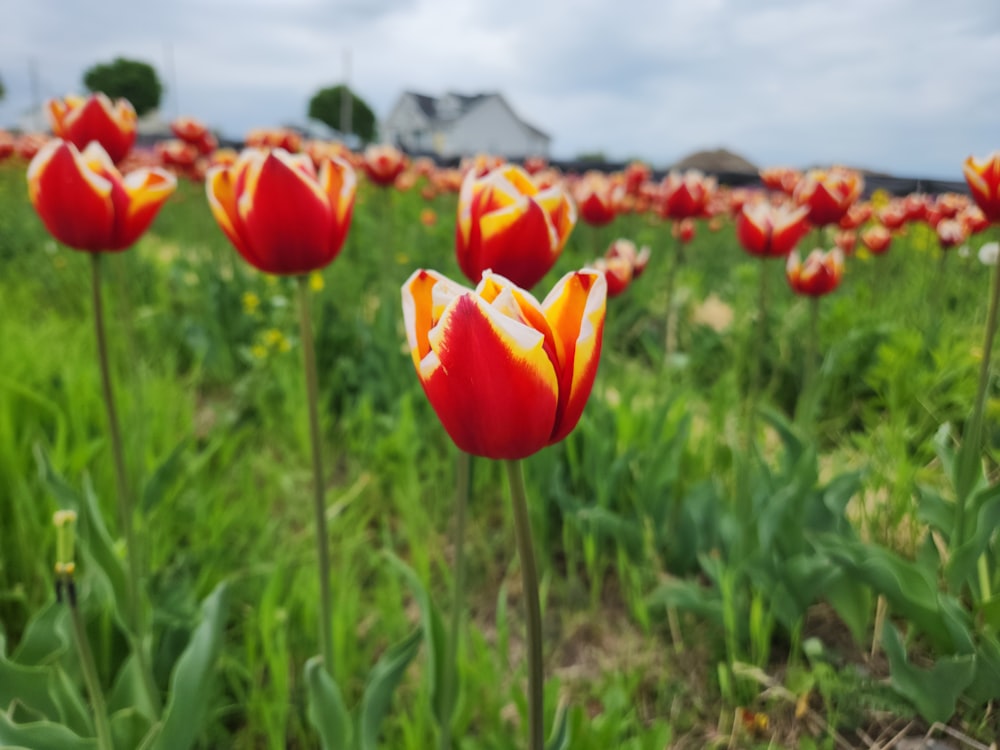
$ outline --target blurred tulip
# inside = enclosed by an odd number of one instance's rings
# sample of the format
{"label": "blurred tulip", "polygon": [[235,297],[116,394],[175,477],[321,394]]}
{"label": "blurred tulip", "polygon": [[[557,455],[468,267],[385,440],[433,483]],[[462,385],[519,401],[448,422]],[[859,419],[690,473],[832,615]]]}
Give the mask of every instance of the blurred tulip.
{"label": "blurred tulip", "polygon": [[471,172],[477,177],[481,177],[505,165],[505,160],[501,157],[493,155],[480,153],[472,157],[463,157],[459,165],[459,170],[463,176],[463,180]]}
{"label": "blurred tulip", "polygon": [[807,219],[808,209],[802,206],[776,205],[764,199],[744,204],[735,221],[737,239],[746,251],[753,255],[764,257],[782,257],[788,255],[811,229]]}
{"label": "blurred tulip", "polygon": [[317,172],[308,154],[293,155],[282,149],[246,149],[232,167],[213,167],[207,174],[206,185],[210,206],[215,219],[238,251],[250,264],[264,272],[282,275],[299,275],[323,268],[333,261],[341,249],[349,228],[355,201],[356,179],[353,169],[341,159],[325,159]]}
{"label": "blurred tulip", "polygon": [[11,134],[4,130],[0,130],[0,162],[12,156],[15,152],[15,140]]}
{"label": "blurred tulip", "polygon": [[603,274],[590,270],[572,272],[563,277],[540,305],[530,293],[503,277],[487,272],[473,291],[433,271],[417,270],[402,287],[402,301],[407,338],[416,370],[426,395],[450,437],[461,451],[494,459],[521,459],[565,438],[577,424],[590,393],[600,358],[606,303],[606,282]]}
{"label": "blurred tulip", "polygon": [[922,221],[926,220],[929,207],[929,198],[926,194],[912,193],[903,198],[903,204],[906,214],[906,221],[911,222]]}
{"label": "blurred tulip", "polygon": [[977,205],[972,204],[964,208],[957,216],[958,220],[962,222],[970,236],[985,231],[991,224]]}
{"label": "blurred tulip", "polygon": [[944,249],[949,249],[965,242],[968,238],[968,232],[965,225],[959,219],[941,219],[937,224],[935,228],[940,246]]}
{"label": "blurred tulip", "polygon": [[245,146],[249,148],[282,149],[290,153],[298,153],[302,146],[302,139],[298,132],[285,128],[257,128],[249,131],[245,139]]}
{"label": "blurred tulip", "polygon": [[799,171],[789,167],[772,167],[759,170],[760,177],[763,184],[767,189],[792,195],[796,187],[802,176]]}
{"label": "blurred tulip", "polygon": [[177,138],[195,148],[200,155],[208,155],[218,147],[218,141],[203,122],[191,117],[178,117],[170,125],[172,131]]}
{"label": "blurred tulip", "polygon": [[650,248],[644,246],[641,250],[637,249],[635,243],[627,239],[617,239],[610,246],[604,257],[597,259],[591,266],[595,269],[605,274],[607,285],[607,297],[613,297],[619,295],[629,286],[631,282],[641,276],[647,265],[650,257]]}
{"label": "blurred tulip", "polygon": [[432,208],[424,208],[420,214],[420,220],[423,225],[427,227],[433,227],[437,222],[437,214]]}
{"label": "blurred tulip", "polygon": [[895,230],[900,228],[908,219],[908,212],[904,202],[898,199],[894,199],[885,206],[877,211],[876,215],[879,221],[889,230]]}
{"label": "blurred tulip", "polygon": [[238,159],[239,154],[234,148],[221,148],[213,151],[209,158],[209,166],[214,167],[218,166],[223,167],[228,167],[234,165]]}
{"label": "blurred tulip", "polygon": [[40,133],[24,133],[15,138],[15,153],[22,159],[30,161],[51,139],[46,134]]}
{"label": "blurred tulip", "polygon": [[861,242],[868,250],[874,254],[882,254],[887,251],[891,243],[892,235],[889,229],[882,225],[873,225],[861,233]]}
{"label": "blurred tulip", "polygon": [[963,172],[973,198],[987,219],[993,223],[1000,223],[1000,151],[996,151],[981,162],[971,155],[966,160],[963,167]]}
{"label": "blurred tulip", "polygon": [[61,100],[50,100],[47,105],[54,136],[74,144],[81,152],[92,141],[98,142],[113,162],[118,163],[126,156],[134,144],[137,134],[137,116],[132,104],[123,98],[113,103],[104,93],[97,93],[87,97],[69,96]]}
{"label": "blurred tulip", "polygon": [[580,218],[594,226],[602,226],[611,222],[616,216],[615,198],[613,192],[614,187],[605,174],[593,171],[587,173],[576,185],[574,192]]}
{"label": "blurred tulip", "polygon": [[524,159],[523,164],[523,168],[528,174],[533,176],[542,171],[548,168],[548,163],[545,158],[538,156],[529,156]]}
{"label": "blurred tulip", "polygon": [[560,186],[540,191],[531,179],[519,166],[507,165],[480,178],[471,172],[464,179],[459,198],[456,231],[456,250],[459,266],[470,281],[477,284],[484,271],[490,269],[520,286],[529,289],[540,281],[557,260],[576,221],[576,208]]}
{"label": "blurred tulip", "polygon": [[873,211],[871,204],[867,203],[856,203],[850,207],[842,217],[838,223],[840,228],[844,230],[852,230],[856,229],[871,218]]}
{"label": "blurred tulip", "polygon": [[99,143],[93,141],[81,152],[71,143],[55,138],[40,149],[31,162],[27,172],[30,201],[48,230],[57,240],[74,249],[90,252],[121,251],[132,245],[147,229],[164,203],[176,188],[176,178],[162,169],[139,170],[122,176]]}
{"label": "blurred tulip", "polygon": [[857,233],[853,229],[849,230],[841,230],[837,231],[834,237],[834,243],[845,255],[849,255],[853,253],[857,243]]}
{"label": "blurred tulip", "polygon": [[652,171],[648,165],[639,161],[631,161],[624,170],[625,188],[627,195],[632,196],[639,196],[643,185],[651,179]]}
{"label": "blurred tulip", "polygon": [[701,217],[706,215],[709,201],[717,186],[716,181],[697,170],[690,170],[682,174],[672,171],[666,176],[660,186],[660,214],[665,218],[680,219]]}
{"label": "blurred tulip", "polygon": [[363,169],[369,180],[380,187],[387,187],[393,185],[406,168],[407,160],[404,154],[398,149],[392,145],[384,144],[382,145],[369,145],[364,152]]}
{"label": "blurred tulip", "polygon": [[685,245],[689,243],[694,239],[696,232],[695,222],[690,218],[686,218],[674,223],[671,230],[671,235]]}
{"label": "blurred tulip", "polygon": [[811,224],[818,227],[839,222],[861,195],[864,185],[864,180],[858,172],[838,167],[834,167],[828,170],[810,170],[797,184],[793,197],[796,202],[808,208],[808,218]]}
{"label": "blurred tulip", "polygon": [[191,144],[179,139],[170,139],[156,143],[155,150],[163,166],[184,169],[193,167],[199,155],[198,149]]}
{"label": "blurred tulip", "polygon": [[812,251],[802,263],[798,251],[794,251],[789,255],[786,267],[786,277],[791,288],[798,294],[815,297],[823,296],[833,291],[839,286],[844,270],[844,255],[838,247],[825,253],[818,248]]}

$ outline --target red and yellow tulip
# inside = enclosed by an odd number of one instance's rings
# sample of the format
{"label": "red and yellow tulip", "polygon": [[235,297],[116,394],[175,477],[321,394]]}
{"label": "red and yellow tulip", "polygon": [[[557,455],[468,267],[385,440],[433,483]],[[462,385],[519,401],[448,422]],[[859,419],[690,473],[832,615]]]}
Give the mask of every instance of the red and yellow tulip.
{"label": "red and yellow tulip", "polygon": [[63,99],[49,100],[48,110],[54,135],[75,145],[81,152],[92,141],[97,141],[115,164],[122,161],[133,146],[137,135],[137,116],[132,104],[123,98],[113,103],[104,93],[96,93],[86,98],[78,96],[68,96]]}
{"label": "red and yellow tulip", "polygon": [[644,272],[650,257],[650,248],[644,246],[640,251],[631,240],[621,238],[614,241],[604,256],[593,263],[593,268],[604,273],[607,283],[607,295],[610,299],[624,292],[627,287]]}
{"label": "red and yellow tulip", "polygon": [[164,203],[176,188],[176,180],[170,173],[158,168],[137,170],[122,176],[100,144],[92,140],[82,153],[71,143],[54,138],[39,150],[28,167],[27,176],[30,200],[49,232],[59,241],[75,249],[89,252],[120,251],[132,245],[149,226]]}
{"label": "red and yellow tulip", "polygon": [[716,179],[707,177],[698,170],[690,170],[682,174],[673,170],[666,176],[660,186],[660,199],[659,212],[664,218],[681,219],[707,216],[709,203],[717,187]]}
{"label": "red and yellow tulip", "polygon": [[789,254],[810,229],[807,217],[808,209],[804,207],[796,207],[785,204],[778,205],[766,200],[745,202],[735,219],[737,239],[748,253],[762,257],[782,257]]}
{"label": "red and yellow tulip", "polygon": [[888,250],[892,239],[892,234],[888,228],[880,224],[876,224],[862,231],[860,238],[862,243],[868,250],[874,254],[883,254]]}
{"label": "red and yellow tulip", "polygon": [[371,145],[366,148],[363,157],[363,168],[366,175],[373,183],[382,187],[387,187],[393,185],[407,167],[407,160],[405,155],[393,145]]}
{"label": "red and yellow tulip", "polygon": [[308,154],[290,154],[282,149],[273,150],[245,149],[232,167],[212,167],[205,179],[210,206],[215,219],[238,251],[250,264],[264,272],[282,275],[298,275],[323,268],[333,261],[341,249],[350,225],[355,200],[356,180],[354,171],[345,161],[333,158],[324,159],[318,172]]}
{"label": "red and yellow tulip", "polygon": [[565,438],[577,424],[590,393],[600,358],[606,305],[605,275],[593,270],[572,271],[561,279],[541,304],[528,292],[501,276],[486,272],[475,290],[460,285],[433,271],[419,269],[402,286],[402,300],[406,333],[416,371],[427,396],[449,436],[460,449],[474,455],[497,459],[521,459]]}
{"label": "red and yellow tulip", "polygon": [[590,171],[575,185],[574,194],[577,204],[579,217],[592,226],[603,226],[611,222],[617,214],[617,205],[621,198],[615,195],[616,187],[602,172]]}
{"label": "red and yellow tulip", "polygon": [[838,247],[825,252],[817,248],[812,251],[803,262],[797,250],[789,255],[786,265],[786,277],[790,286],[796,293],[808,296],[817,297],[829,294],[839,286],[844,270],[844,255]]}
{"label": "red and yellow tulip", "polygon": [[864,180],[858,172],[840,167],[835,167],[828,170],[810,170],[798,183],[794,192],[794,200],[799,204],[807,207],[809,222],[818,227],[839,222],[861,195],[864,187]]}
{"label": "red and yellow tulip", "polygon": [[971,155],[966,160],[963,167],[964,176],[969,187],[973,198],[987,219],[994,223],[1000,223],[1000,151],[996,151],[981,162]]}
{"label": "red and yellow tulip", "polygon": [[576,221],[576,209],[564,190],[557,185],[541,191],[521,167],[506,165],[480,178],[470,171],[463,182],[459,197],[456,231],[456,252],[460,269],[472,283],[477,283],[485,271],[489,269],[523,287],[529,289],[539,282],[556,262]]}

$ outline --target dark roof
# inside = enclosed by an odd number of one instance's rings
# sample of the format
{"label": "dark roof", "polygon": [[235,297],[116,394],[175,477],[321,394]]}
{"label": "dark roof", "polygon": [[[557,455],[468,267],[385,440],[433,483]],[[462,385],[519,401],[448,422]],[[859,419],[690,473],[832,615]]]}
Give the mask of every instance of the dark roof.
{"label": "dark roof", "polygon": [[404,94],[412,97],[422,112],[432,122],[442,123],[443,119],[439,112],[439,105],[442,99],[451,98],[456,99],[459,105],[456,117],[466,114],[476,105],[484,100],[495,97],[500,98],[518,121],[527,129],[534,134],[545,138],[549,138],[548,134],[523,120],[506,102],[498,92],[486,92],[469,95],[455,92],[447,92],[441,97],[434,97],[407,90]]}

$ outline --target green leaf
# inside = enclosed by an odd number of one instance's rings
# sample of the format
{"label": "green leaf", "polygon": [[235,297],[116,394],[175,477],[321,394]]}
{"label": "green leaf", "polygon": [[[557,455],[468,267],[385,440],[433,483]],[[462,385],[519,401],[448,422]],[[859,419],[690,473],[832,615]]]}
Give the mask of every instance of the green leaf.
{"label": "green leaf", "polygon": [[856,644],[860,645],[866,642],[868,629],[871,619],[873,603],[873,599],[870,588],[863,583],[845,575],[841,575],[828,584],[825,593],[826,599],[849,629]]}
{"label": "green leaf", "polygon": [[459,676],[456,664],[450,677],[455,690],[449,705],[445,704],[446,700],[444,685],[449,676],[445,674],[447,660],[448,636],[440,612],[431,599],[427,590],[415,572],[406,563],[391,552],[385,552],[385,556],[393,567],[405,578],[421,612],[422,625],[428,652],[429,677],[432,707],[438,725],[443,726],[451,721],[457,702],[459,683]]}
{"label": "green leaf", "polygon": [[152,727],[152,723],[149,717],[142,714],[138,709],[131,707],[115,712],[110,718],[110,726],[115,748],[139,748]]}
{"label": "green leaf", "polygon": [[49,663],[68,650],[71,638],[69,634],[67,611],[65,606],[52,600],[29,620],[17,649],[12,655],[12,660],[20,665],[31,666]]}
{"label": "green leaf", "polygon": [[551,733],[545,745],[545,750],[568,750],[572,739],[572,732],[568,722],[568,706],[562,702],[557,709],[554,719]]}
{"label": "green leaf", "polygon": [[371,673],[362,699],[360,719],[360,750],[376,750],[381,724],[389,708],[393,694],[408,666],[418,653],[423,634],[422,629],[417,629],[401,641],[391,647],[376,664]]}
{"label": "green leaf", "polygon": [[183,466],[188,441],[185,437],[174,448],[171,452],[156,468],[146,481],[143,492],[140,510],[144,513],[148,513],[161,502],[172,485],[176,482]]}
{"label": "green leaf", "polygon": [[911,702],[921,716],[928,722],[948,722],[955,712],[958,699],[975,678],[976,661],[973,655],[941,658],[928,670],[916,667],[908,661],[900,635],[894,626],[888,625],[883,629],[882,640],[890,664],[891,684],[894,690]]}
{"label": "green leaf", "polygon": [[323,750],[346,750],[352,747],[353,732],[352,721],[335,681],[327,672],[320,657],[313,657],[307,661],[305,668],[305,676],[308,698],[308,719],[319,735]]}
{"label": "green leaf", "polygon": [[194,631],[186,648],[178,660],[171,675],[169,697],[163,715],[162,728],[154,746],[159,750],[186,750],[194,743],[211,695],[211,678],[217,656],[220,649],[226,609],[226,584],[221,582],[202,604],[201,622]]}
{"label": "green leaf", "polygon": [[976,523],[967,534],[967,539],[964,544],[953,550],[947,571],[947,579],[950,590],[957,592],[964,583],[974,576],[978,560],[985,552],[1000,525],[1000,484],[982,490],[973,498],[967,511],[977,508]]}
{"label": "green leaf", "polygon": [[95,739],[80,737],[62,725],[44,721],[21,724],[14,724],[4,712],[0,712],[0,746],[7,750],[96,750],[97,744]]}

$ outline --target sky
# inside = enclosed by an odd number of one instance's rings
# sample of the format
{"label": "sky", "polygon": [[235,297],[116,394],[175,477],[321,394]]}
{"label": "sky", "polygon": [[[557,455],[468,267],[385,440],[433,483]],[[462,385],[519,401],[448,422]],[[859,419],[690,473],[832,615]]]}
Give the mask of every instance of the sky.
{"label": "sky", "polygon": [[167,88],[161,106],[165,116],[195,115],[226,136],[240,139],[251,127],[305,123],[309,98],[319,89],[345,80],[383,118],[404,90],[428,94],[500,92],[522,118],[550,135],[554,159],[599,152],[614,160],[638,158],[662,169],[698,149],[728,148],[760,166],[809,166],[837,163],[904,176],[960,179],[963,159],[1000,150],[1000,0],[383,0],[100,0],[0,0],[0,77],[8,93],[0,103],[0,126],[14,126],[35,101],[83,91],[83,71],[121,55],[153,64]]}

